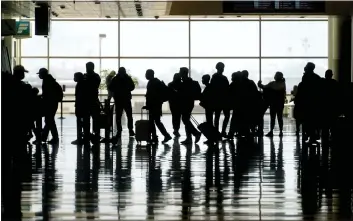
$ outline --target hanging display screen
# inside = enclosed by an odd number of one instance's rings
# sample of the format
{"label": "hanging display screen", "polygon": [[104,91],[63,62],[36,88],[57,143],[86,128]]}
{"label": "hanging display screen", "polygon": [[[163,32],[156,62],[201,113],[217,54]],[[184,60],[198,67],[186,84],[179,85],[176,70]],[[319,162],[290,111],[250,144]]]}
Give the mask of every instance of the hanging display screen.
{"label": "hanging display screen", "polygon": [[299,0],[295,1],[223,1],[223,13],[325,13],[325,1],[302,1]]}

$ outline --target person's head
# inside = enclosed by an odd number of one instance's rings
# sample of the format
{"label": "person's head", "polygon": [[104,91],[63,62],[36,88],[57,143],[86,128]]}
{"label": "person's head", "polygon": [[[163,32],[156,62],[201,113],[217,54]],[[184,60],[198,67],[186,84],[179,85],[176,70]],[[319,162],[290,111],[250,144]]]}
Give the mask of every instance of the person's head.
{"label": "person's head", "polygon": [[110,72],[109,75],[110,76],[114,77],[116,74],[116,72],[114,70]]}
{"label": "person's head", "polygon": [[325,73],[325,79],[332,79],[333,77],[333,71],[330,69],[328,69]]}
{"label": "person's head", "polygon": [[247,70],[243,70],[241,73],[243,78],[246,79],[248,79],[249,75],[249,72]]}
{"label": "person's head", "polygon": [[126,69],[124,67],[120,67],[118,70],[118,74],[121,75],[127,75]]}
{"label": "person's head", "polygon": [[147,80],[150,80],[154,78],[154,71],[152,69],[148,69],[146,72],[145,76]]}
{"label": "person's head", "polygon": [[35,96],[37,96],[39,93],[39,89],[35,87],[31,89],[33,90],[32,91]]}
{"label": "person's head", "polygon": [[38,75],[40,79],[43,79],[49,75],[48,70],[45,68],[41,68],[40,70],[39,68]]}
{"label": "person's head", "polygon": [[204,85],[208,85],[210,81],[210,77],[211,78],[209,74],[206,74],[202,76],[202,82]]}
{"label": "person's head", "polygon": [[275,81],[283,81],[284,80],[283,73],[281,72],[276,72],[274,76]]}
{"label": "person's head", "polygon": [[313,73],[315,68],[315,64],[311,62],[308,62],[304,68],[304,72],[307,73]]}
{"label": "person's head", "polygon": [[94,72],[94,70],[95,66],[93,62],[87,62],[86,65],[86,71],[87,73]]}
{"label": "person's head", "polygon": [[186,67],[181,67],[179,73],[182,80],[184,80],[188,78],[189,76],[188,77],[189,71],[190,70]]}
{"label": "person's head", "polygon": [[225,66],[224,63],[220,62],[219,61],[216,65],[216,67],[217,73],[222,74],[224,71]]}
{"label": "person's head", "polygon": [[181,75],[179,73],[175,73],[173,77],[173,82],[180,82],[181,80]]}
{"label": "person's head", "polygon": [[25,77],[25,73],[29,73],[28,72],[22,65],[16,65],[13,70],[13,75],[15,79],[19,80],[23,80]]}
{"label": "person's head", "polygon": [[83,73],[81,72],[76,72],[74,75],[74,81],[77,82],[79,82],[82,78],[83,80]]}

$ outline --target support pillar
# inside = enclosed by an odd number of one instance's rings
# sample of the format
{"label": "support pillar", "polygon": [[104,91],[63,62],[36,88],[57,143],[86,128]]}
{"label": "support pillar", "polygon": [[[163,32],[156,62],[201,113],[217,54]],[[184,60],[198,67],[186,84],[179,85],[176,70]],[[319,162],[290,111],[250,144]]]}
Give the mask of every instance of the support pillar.
{"label": "support pillar", "polygon": [[[11,36],[4,36],[6,37],[2,37],[3,42],[1,43],[3,43],[6,48],[7,46],[8,51],[11,64],[11,68],[13,68],[13,60],[14,56],[13,49],[13,37]],[[13,17],[2,14],[2,18],[6,19],[10,19]]]}
{"label": "support pillar", "polygon": [[348,83],[352,81],[352,46],[353,48],[352,41],[352,17],[347,15],[348,16],[340,16],[330,17],[329,20],[329,68],[333,70],[335,79],[342,83]]}

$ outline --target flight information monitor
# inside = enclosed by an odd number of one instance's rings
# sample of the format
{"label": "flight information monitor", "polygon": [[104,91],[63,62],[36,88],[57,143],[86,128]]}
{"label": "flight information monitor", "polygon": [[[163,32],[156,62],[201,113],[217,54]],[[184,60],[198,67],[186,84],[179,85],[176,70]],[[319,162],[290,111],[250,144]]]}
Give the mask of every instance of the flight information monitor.
{"label": "flight information monitor", "polygon": [[305,1],[298,0],[294,1],[223,1],[223,13],[264,13],[296,13],[300,14],[305,13],[325,13],[325,1]]}

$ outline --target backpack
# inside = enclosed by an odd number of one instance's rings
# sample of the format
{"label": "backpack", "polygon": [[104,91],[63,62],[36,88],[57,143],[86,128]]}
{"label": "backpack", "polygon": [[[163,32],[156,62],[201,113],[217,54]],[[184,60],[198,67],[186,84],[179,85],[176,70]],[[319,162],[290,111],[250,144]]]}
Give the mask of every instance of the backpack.
{"label": "backpack", "polygon": [[55,81],[54,86],[55,84],[55,91],[56,97],[58,102],[62,101],[64,96],[62,87],[61,87],[59,83]]}
{"label": "backpack", "polygon": [[165,81],[161,81],[161,96],[162,102],[164,102],[169,101],[170,97],[170,90],[164,82]]}

